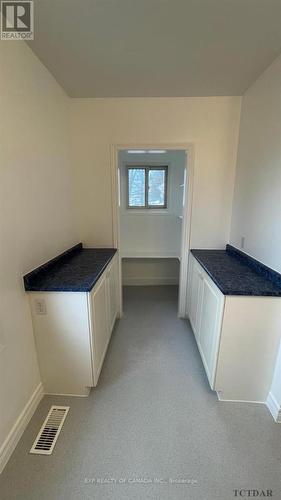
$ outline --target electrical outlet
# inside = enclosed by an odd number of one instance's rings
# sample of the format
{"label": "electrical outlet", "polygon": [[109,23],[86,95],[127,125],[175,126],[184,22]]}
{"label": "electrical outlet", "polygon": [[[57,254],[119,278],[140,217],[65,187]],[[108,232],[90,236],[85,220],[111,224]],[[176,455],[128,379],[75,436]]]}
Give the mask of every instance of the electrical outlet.
{"label": "electrical outlet", "polygon": [[243,237],[245,236],[241,237],[241,248],[244,249],[245,245],[245,237]]}
{"label": "electrical outlet", "polygon": [[45,315],[47,314],[46,303],[44,299],[35,299],[34,301],[35,309],[35,313],[38,315]]}

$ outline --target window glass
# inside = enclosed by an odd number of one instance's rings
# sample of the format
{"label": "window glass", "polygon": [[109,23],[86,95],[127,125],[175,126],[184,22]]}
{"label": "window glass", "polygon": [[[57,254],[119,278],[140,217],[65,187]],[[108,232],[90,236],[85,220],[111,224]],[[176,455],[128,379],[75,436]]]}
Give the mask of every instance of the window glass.
{"label": "window glass", "polygon": [[161,207],[165,206],[166,202],[165,198],[166,186],[165,187],[166,179],[166,169],[149,169],[148,178],[148,205],[157,207]]}
{"label": "window glass", "polygon": [[128,203],[129,207],[145,207],[145,187],[146,181],[145,183],[146,174],[145,176],[146,171],[142,168],[128,168]]}
{"label": "window glass", "polygon": [[167,166],[155,167],[140,165],[142,166],[128,167],[127,187],[128,197],[128,208],[143,208],[147,209],[160,208],[164,209],[167,208],[167,184],[168,168]]}

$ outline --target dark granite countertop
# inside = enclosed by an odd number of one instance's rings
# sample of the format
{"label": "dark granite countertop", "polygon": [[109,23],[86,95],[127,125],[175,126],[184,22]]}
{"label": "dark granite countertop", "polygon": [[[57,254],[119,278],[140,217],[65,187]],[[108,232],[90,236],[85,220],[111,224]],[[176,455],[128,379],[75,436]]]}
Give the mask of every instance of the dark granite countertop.
{"label": "dark granite countertop", "polygon": [[116,252],[116,249],[106,248],[83,248],[81,243],[36,269],[30,273],[24,276],[24,285],[26,291],[57,291],[80,292],[89,292],[94,286]]}
{"label": "dark granite countertop", "polygon": [[194,249],[190,251],[193,255],[202,266],[224,295],[265,296],[281,296],[281,275],[267,267],[258,261],[248,256],[234,247],[227,245],[225,250],[200,250]]}

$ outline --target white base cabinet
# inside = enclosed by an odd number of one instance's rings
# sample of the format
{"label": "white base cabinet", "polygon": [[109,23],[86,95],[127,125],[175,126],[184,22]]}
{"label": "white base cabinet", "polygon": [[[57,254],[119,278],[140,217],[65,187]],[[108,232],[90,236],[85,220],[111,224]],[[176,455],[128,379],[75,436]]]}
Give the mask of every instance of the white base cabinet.
{"label": "white base cabinet", "polygon": [[208,276],[203,269],[191,254],[190,259],[188,297],[188,309],[190,322],[194,333],[201,356],[211,388],[215,389],[215,378],[221,328],[223,310],[224,306],[224,296]]}
{"label": "white base cabinet", "polygon": [[88,395],[90,387],[97,385],[105,355],[118,312],[118,256],[115,255],[94,287],[90,292],[29,292],[35,341],[38,355],[40,371],[45,393],[84,396]]}
{"label": "white base cabinet", "polygon": [[93,360],[93,378],[94,386],[97,385],[98,380],[106,352],[117,315],[118,305],[118,277],[117,258],[114,258],[113,262],[109,265],[104,274],[88,296],[89,302],[90,323],[92,360]]}
{"label": "white base cabinet", "polygon": [[190,253],[187,302],[187,309],[188,315],[211,388],[217,392],[220,400],[262,402],[266,401],[270,388],[281,335],[281,299],[277,297],[247,296],[224,296],[197,260]]}

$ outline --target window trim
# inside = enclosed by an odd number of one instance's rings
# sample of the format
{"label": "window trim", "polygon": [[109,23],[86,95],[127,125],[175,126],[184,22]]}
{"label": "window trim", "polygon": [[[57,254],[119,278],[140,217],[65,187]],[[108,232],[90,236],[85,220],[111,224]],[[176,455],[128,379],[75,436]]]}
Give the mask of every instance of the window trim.
{"label": "window trim", "polygon": [[[126,180],[127,202],[127,210],[167,210],[168,206],[168,165],[158,165],[152,166],[154,165],[133,164],[135,165],[126,165]],[[145,205],[139,206],[133,206],[129,205],[129,170],[133,170],[138,169],[145,170]],[[148,194],[149,184],[148,180],[149,176],[149,170],[164,170],[165,174],[165,183],[164,200],[164,204],[160,206],[158,205],[149,205],[148,200]]]}

